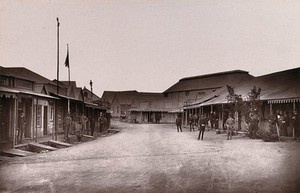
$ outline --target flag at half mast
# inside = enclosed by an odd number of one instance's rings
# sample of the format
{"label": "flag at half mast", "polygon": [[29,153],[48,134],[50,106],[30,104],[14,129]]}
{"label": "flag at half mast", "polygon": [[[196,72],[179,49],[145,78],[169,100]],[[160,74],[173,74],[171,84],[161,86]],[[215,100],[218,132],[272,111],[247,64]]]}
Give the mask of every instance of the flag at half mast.
{"label": "flag at half mast", "polygon": [[69,48],[67,43],[67,54],[65,62],[65,66],[69,68]]}

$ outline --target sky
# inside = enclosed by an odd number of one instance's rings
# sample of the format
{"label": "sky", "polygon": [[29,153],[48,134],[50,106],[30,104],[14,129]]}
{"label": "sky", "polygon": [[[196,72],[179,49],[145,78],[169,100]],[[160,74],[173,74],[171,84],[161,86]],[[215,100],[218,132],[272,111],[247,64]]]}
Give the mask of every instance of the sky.
{"label": "sky", "polygon": [[89,88],[89,81],[93,80],[93,90],[100,98],[104,90],[116,91],[129,90],[136,90],[142,92],[163,92],[184,77],[195,76],[233,70],[244,70],[255,76],[267,74],[300,66],[300,0],[294,0],[71,0],[0,0],[0,65],[6,67],[25,67],[51,80],[56,79],[57,69],[57,16],[60,22],[59,33],[59,80],[68,80],[68,69],[63,65],[67,54],[67,44],[69,44],[69,53],[71,80],[76,81],[78,86]]}

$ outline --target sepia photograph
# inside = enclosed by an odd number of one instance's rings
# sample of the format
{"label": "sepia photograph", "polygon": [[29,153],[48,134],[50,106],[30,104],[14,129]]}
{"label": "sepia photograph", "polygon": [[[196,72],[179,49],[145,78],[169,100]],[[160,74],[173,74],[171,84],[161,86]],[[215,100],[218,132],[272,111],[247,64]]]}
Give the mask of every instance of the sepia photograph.
{"label": "sepia photograph", "polygon": [[0,193],[41,193],[255,193],[300,193],[300,0],[294,0],[0,0]]}

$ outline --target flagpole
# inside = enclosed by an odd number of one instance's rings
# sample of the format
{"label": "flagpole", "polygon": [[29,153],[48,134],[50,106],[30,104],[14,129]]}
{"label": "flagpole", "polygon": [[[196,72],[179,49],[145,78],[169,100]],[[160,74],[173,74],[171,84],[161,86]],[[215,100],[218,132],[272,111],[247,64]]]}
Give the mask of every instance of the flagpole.
{"label": "flagpole", "polygon": [[[69,86],[70,84],[70,65],[68,65],[68,75],[69,81],[68,79],[69,82]],[[68,59],[70,59],[69,52],[69,46],[67,43],[67,49]]]}
{"label": "flagpole", "polygon": [[[69,65],[67,66],[68,68],[68,85],[69,85],[68,89],[70,89],[70,72],[69,57],[69,46],[67,43],[67,59],[66,57],[67,61],[66,60],[65,65]],[[70,113],[70,97],[69,99],[70,95],[68,98],[68,113]]]}
{"label": "flagpole", "polygon": [[[58,17],[57,18],[57,86],[56,84],[57,88],[57,98],[59,94],[59,84],[58,86],[59,82],[59,27],[60,25]],[[55,132],[55,140],[57,140],[57,134],[58,124],[59,126],[58,121],[58,101],[56,101],[56,112],[55,110],[56,116],[55,129],[54,134]]]}

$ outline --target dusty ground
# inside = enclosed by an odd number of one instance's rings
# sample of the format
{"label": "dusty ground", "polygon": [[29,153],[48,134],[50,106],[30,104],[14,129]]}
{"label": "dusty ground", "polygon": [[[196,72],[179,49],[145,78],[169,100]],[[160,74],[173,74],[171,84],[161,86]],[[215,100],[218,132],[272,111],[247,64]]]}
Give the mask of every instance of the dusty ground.
{"label": "dusty ground", "polygon": [[203,141],[196,140],[198,132],[190,132],[186,129],[181,133],[176,132],[175,126],[169,125],[113,123],[114,127],[121,128],[121,132],[111,136],[99,138],[94,141],[78,144],[68,148],[24,158],[15,158],[7,163],[0,166],[0,191],[15,192],[116,192],[166,192],[170,193],[177,192],[294,192],[300,192],[300,142],[285,142],[267,143],[260,140],[251,140],[236,135],[231,141],[227,141],[225,135],[217,135],[212,131],[206,132]]}

